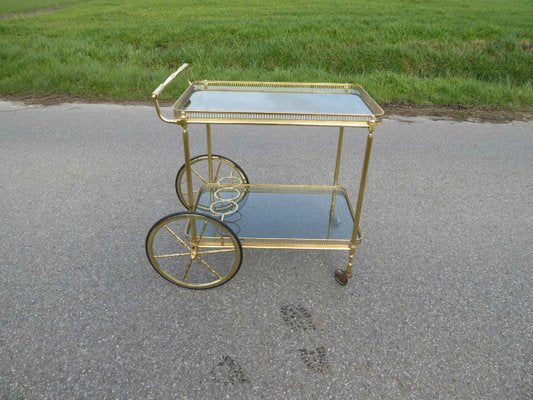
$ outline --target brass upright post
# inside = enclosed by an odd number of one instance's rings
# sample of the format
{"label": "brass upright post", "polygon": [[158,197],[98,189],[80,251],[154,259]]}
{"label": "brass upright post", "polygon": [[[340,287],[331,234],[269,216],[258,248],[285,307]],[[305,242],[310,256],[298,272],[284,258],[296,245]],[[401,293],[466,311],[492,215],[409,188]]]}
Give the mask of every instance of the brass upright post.
{"label": "brass upright post", "polygon": [[360,221],[367,175],[370,157],[373,138],[373,132],[375,128],[375,125],[370,125],[366,145],[362,171],[360,181],[356,210],[349,254],[349,260],[346,272],[347,277],[352,277],[352,269],[356,248],[356,242]]}
{"label": "brass upright post", "polygon": [[[183,132],[183,136],[184,154],[186,171],[188,202],[188,210],[193,213],[194,210],[194,201],[192,181],[192,175],[190,159],[189,138],[187,124],[182,124]],[[196,224],[194,222],[191,224],[191,228],[192,238],[194,242],[196,239]]]}
{"label": "brass upright post", "polygon": [[338,143],[335,170],[333,186],[337,186],[338,184],[340,172],[340,164],[342,149],[343,141],[344,127],[341,127],[339,131]]}
{"label": "brass upright post", "polygon": [[[214,183],[213,171],[212,154],[211,128],[210,124],[206,124],[206,142],[207,146],[208,164],[208,183]],[[212,204],[215,200],[214,194],[215,188],[211,188],[209,191],[210,197],[210,204]],[[214,227],[212,233],[214,236]]]}
{"label": "brass upright post", "polygon": [[338,139],[338,143],[336,160],[334,177],[333,186],[335,187],[332,192],[332,198],[331,202],[328,229],[328,233],[327,238],[329,239],[331,235],[332,224],[334,215],[336,193],[339,180],[340,170],[340,165],[342,149],[343,141],[344,127],[340,127]]}
{"label": "brass upright post", "polygon": [[206,124],[206,134],[208,161],[208,174],[209,178],[208,182],[213,184],[213,176],[212,155],[212,148],[211,133],[211,129],[210,124]]}

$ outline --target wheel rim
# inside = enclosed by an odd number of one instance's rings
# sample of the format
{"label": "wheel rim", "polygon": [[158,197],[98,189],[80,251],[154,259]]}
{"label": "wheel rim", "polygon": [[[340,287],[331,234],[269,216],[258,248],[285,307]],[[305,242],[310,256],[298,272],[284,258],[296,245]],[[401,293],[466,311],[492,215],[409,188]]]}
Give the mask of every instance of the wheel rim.
{"label": "wheel rim", "polygon": [[240,267],[242,259],[242,251],[240,243],[236,235],[224,223],[205,215],[193,213],[178,213],[167,216],[156,223],[149,232],[146,242],[146,251],[151,264],[158,273],[170,282],[187,288],[204,289],[218,286],[230,280],[237,272]]}
{"label": "wheel rim", "polygon": [[[248,179],[242,168],[230,159],[217,155],[212,155],[213,167],[213,181],[216,182],[221,179],[231,176],[239,179],[244,184],[249,184]],[[191,159],[191,165],[193,189],[193,197],[196,201],[201,186],[209,182],[208,165],[208,155],[202,155]],[[175,184],[178,197],[181,203],[189,210],[188,192],[187,188],[186,171],[185,164],[180,169],[177,175]],[[196,209],[207,211],[209,210],[210,204],[198,204]],[[245,192],[241,192],[243,193],[234,201],[239,202],[245,196]]]}

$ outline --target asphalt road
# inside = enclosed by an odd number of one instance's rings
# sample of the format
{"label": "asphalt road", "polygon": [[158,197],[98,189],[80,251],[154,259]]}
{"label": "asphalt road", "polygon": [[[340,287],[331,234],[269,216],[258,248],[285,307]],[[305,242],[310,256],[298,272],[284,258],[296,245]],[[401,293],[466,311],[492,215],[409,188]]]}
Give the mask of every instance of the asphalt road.
{"label": "asphalt road", "polygon": [[[175,196],[172,183],[182,160],[181,136],[175,127],[161,123],[151,107],[77,104],[48,107],[30,107],[0,102],[0,202],[1,212],[0,337],[0,399],[351,399],[384,398],[445,399],[524,399],[533,397],[532,261],[533,237],[533,122],[492,124],[391,116],[376,132],[362,219],[365,241],[356,257],[354,277],[345,288],[335,284],[333,271],[348,262],[345,252],[317,251],[245,250],[242,270],[226,285],[206,291],[186,290],[166,282],[149,266],[144,249],[145,235],[154,222],[165,215],[183,209]],[[332,183],[337,130],[321,128],[214,126],[214,150],[233,159],[244,168],[252,182]],[[341,181],[353,194],[357,185],[365,132],[347,129]],[[192,127],[192,154],[204,153],[203,127]]]}

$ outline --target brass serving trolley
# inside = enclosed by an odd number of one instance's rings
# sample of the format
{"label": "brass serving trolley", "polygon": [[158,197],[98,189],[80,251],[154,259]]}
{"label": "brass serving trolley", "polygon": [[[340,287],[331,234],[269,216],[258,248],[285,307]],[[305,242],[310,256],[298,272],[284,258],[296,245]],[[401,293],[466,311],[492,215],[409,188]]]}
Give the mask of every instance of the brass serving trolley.
{"label": "brass serving trolley", "polygon": [[[182,130],[185,162],[176,176],[176,190],[179,199],[188,211],[171,214],[156,222],[147,235],[146,250],[151,264],[159,274],[172,283],[188,288],[203,289],[214,287],[229,281],[237,272],[242,263],[242,248],[348,250],[348,263],[345,270],[337,269],[334,276],[339,284],[346,285],[351,275],[356,248],[362,241],[362,234],[359,226],[374,130],[381,122],[383,110],[359,85],[319,83],[251,82],[227,81],[190,81],[188,64],[184,64],[168,77],[152,94],[157,114],[162,121],[181,126]],[[339,127],[338,146],[332,186],[253,184],[239,165],[233,161],[212,152],[211,124],[253,124]],[[344,131],[347,127],[368,128],[368,133],[355,212],[344,186],[339,186],[339,173]],[[173,105],[173,118],[167,118],[161,114],[159,99],[164,89],[183,71],[189,85]],[[207,154],[190,157],[188,128],[189,124],[206,124]]]}

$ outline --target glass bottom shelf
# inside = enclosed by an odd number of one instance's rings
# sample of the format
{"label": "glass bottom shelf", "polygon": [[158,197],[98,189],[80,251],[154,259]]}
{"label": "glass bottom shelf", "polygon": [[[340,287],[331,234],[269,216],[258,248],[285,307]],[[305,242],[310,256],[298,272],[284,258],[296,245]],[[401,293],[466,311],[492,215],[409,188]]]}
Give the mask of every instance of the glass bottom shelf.
{"label": "glass bottom shelf", "polygon": [[[211,216],[223,221],[239,238],[243,247],[256,248],[324,249],[329,250],[349,250],[354,222],[354,211],[345,189],[341,187],[325,186],[260,184],[232,186],[216,184],[207,184],[200,189],[196,202],[196,212]],[[359,229],[356,244],[361,243],[362,237]]]}

